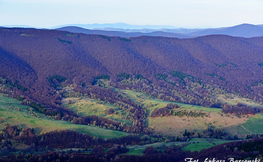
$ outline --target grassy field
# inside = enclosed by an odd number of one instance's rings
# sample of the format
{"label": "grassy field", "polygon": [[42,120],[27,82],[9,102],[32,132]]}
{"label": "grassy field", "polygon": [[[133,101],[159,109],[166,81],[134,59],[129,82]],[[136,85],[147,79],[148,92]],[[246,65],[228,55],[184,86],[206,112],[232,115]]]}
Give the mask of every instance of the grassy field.
{"label": "grassy field", "polygon": [[174,147],[173,146],[173,145],[177,146],[182,147],[184,151],[189,150],[192,152],[195,151],[201,151],[202,149],[206,149],[223,143],[232,142],[230,141],[226,141],[218,139],[197,138],[194,138],[190,140],[191,141],[180,143],[182,142],[168,142],[170,143],[160,142],[151,144],[143,145],[138,145],[128,146],[129,150],[130,151],[126,153],[121,155],[143,155],[142,151],[146,148],[151,146],[159,150],[161,149],[161,150],[168,146]]}
{"label": "grassy field", "polygon": [[[148,126],[154,129],[158,133],[165,135],[175,135],[182,134],[185,129],[197,132],[201,132],[202,130],[206,129],[208,125],[212,125],[220,129],[224,129],[231,134],[242,134],[263,133],[263,114],[251,115],[244,115],[239,118],[234,115],[221,113],[221,109],[214,108],[210,108],[199,106],[180,103],[164,101],[156,99],[139,92],[135,92],[130,90],[121,90],[127,97],[131,99],[138,104],[141,104],[144,109],[146,109],[149,115],[156,109],[164,107],[170,103],[176,103],[181,107],[175,110],[178,111],[190,111],[201,112],[207,115],[203,117],[189,117],[185,116],[181,117],[175,116],[148,118]],[[226,100],[232,104],[235,104],[242,101],[251,105],[257,104],[253,102],[244,98],[239,98],[235,96],[231,99]]]}
{"label": "grassy field", "polygon": [[[36,132],[36,133],[53,131],[54,130],[66,130],[64,129],[76,130],[77,132],[86,133],[92,136],[94,136],[102,138],[112,138],[129,135],[127,133],[118,131],[111,130],[95,127],[84,125],[71,124],[70,122],[55,120],[50,119],[46,117],[43,115],[33,112],[32,113],[32,108],[22,105],[19,104],[19,101],[16,100],[11,98],[5,97],[1,94],[0,95],[0,129],[4,128],[6,124],[8,124],[20,126],[23,128],[34,128]],[[36,114],[40,116],[39,117],[35,116]]]}
{"label": "grassy field", "polygon": [[[244,115],[239,118],[233,115],[229,114],[222,114],[221,109],[213,108],[208,108],[200,106],[186,104],[173,102],[164,101],[152,98],[142,93],[129,90],[122,90],[127,96],[137,103],[143,105],[143,108],[147,109],[149,115],[156,109],[164,107],[170,103],[176,103],[181,107],[175,111],[194,111],[199,112],[206,113],[206,117],[189,117],[185,116],[181,117],[176,116],[162,117],[157,117],[153,118],[149,117],[148,123],[149,127],[153,128],[156,132],[161,134],[168,135],[173,135],[182,134],[185,129],[193,131],[200,132],[205,129],[206,129],[209,124],[211,124],[217,128],[221,129],[222,128],[231,134],[239,134],[239,135],[263,133],[263,114],[251,115]],[[239,102],[252,106],[261,106],[256,103],[248,99],[235,96],[231,98],[224,98],[223,96],[219,96],[219,99],[233,105],[237,104]]]}
{"label": "grassy field", "polygon": [[161,100],[157,100],[150,98],[151,97],[139,92],[135,92],[130,90],[120,90],[125,93],[124,94],[134,102],[138,104],[143,105],[141,106],[149,111],[149,113],[150,113],[156,109],[163,107],[164,107],[169,103],[171,102],[162,102]]}
{"label": "grassy field", "polygon": [[[124,121],[127,125],[131,125],[132,123],[131,121],[127,120],[125,120],[125,115],[127,114],[123,111],[119,110],[116,106],[108,104],[102,103],[104,102],[99,102],[99,101],[87,98],[80,98],[82,99],[76,98],[65,98],[62,100],[63,106],[64,106],[71,110],[80,116],[95,115],[100,117],[104,117],[109,119],[119,121],[124,123]],[[108,115],[106,113],[107,110],[111,108],[115,110],[115,113]],[[70,100],[74,102],[72,104],[68,104],[69,99]]]}
{"label": "grassy field", "polygon": [[206,112],[213,112],[220,113],[222,109],[210,108],[200,106],[192,105],[181,103],[165,101],[159,100],[151,97],[139,92],[135,92],[130,90],[120,90],[127,94],[125,95],[133,101],[139,104],[143,105],[143,107],[147,109],[150,113],[156,109],[164,107],[168,104],[170,103],[177,104],[180,106],[180,109],[177,110],[201,111],[199,110]]}
{"label": "grassy field", "polygon": [[249,118],[249,120],[243,124],[238,127],[238,133],[241,134],[259,134],[263,133],[263,114],[257,114],[254,116]]}
{"label": "grassy field", "polygon": [[[255,133],[263,133],[263,114],[251,115],[245,115],[240,118],[233,115],[225,114],[221,114],[221,109],[211,108],[173,102],[169,102],[156,99],[139,92],[135,92],[130,90],[121,90],[117,89],[117,91],[122,92],[125,96],[143,107],[143,109],[147,110],[148,115],[156,109],[164,107],[170,103],[176,103],[181,107],[175,110],[178,111],[193,111],[205,113],[206,115],[202,117],[178,116],[157,117],[153,118],[148,116],[147,122],[148,126],[153,129],[158,133],[165,135],[170,135],[177,136],[183,133],[185,129],[196,132],[202,132],[208,125],[212,125],[219,129],[224,129],[231,134],[239,134],[243,135]],[[11,98],[5,97],[0,93],[0,129],[2,129],[6,123],[18,125],[25,127],[29,127],[34,128],[39,133],[43,131],[46,132],[58,129],[70,129],[96,136],[104,138],[120,137],[128,134],[123,132],[115,131],[84,125],[76,125],[69,122],[61,121],[54,121],[41,114],[33,112],[32,108],[24,105],[20,105],[19,101]],[[131,121],[125,119],[125,114],[117,106],[106,104],[101,101],[94,100],[86,98],[67,98],[63,100],[63,105],[67,107],[80,116],[95,115],[118,121],[124,122],[131,125]],[[108,115],[104,112],[113,107],[115,113]],[[68,100],[72,100],[72,104],[68,104]]]}
{"label": "grassy field", "polygon": [[[220,113],[213,112],[204,117],[192,117],[182,116],[184,117],[173,116],[149,118],[149,127],[153,128],[154,129],[159,133],[167,135],[172,135],[181,134],[183,133],[185,129],[196,132],[201,132],[205,129],[206,129],[208,125],[212,125],[219,129],[224,129],[228,132],[232,134],[239,134],[238,129],[241,125],[247,123],[248,120],[254,116],[250,115],[249,117],[243,115],[240,119],[236,116],[232,115],[225,115],[225,113],[222,117],[221,113]],[[263,125],[263,123],[260,124]],[[263,130],[260,131],[263,132]]]}
{"label": "grassy field", "polygon": [[188,150],[192,152],[196,151],[200,152],[202,149],[206,149],[211,147],[224,143],[228,143],[226,142],[215,141],[213,142],[208,142],[202,141],[204,142],[195,142],[190,144],[183,148],[184,151]]}
{"label": "grassy field", "polygon": [[259,104],[248,98],[244,98],[233,95],[229,96],[228,95],[224,95],[220,94],[222,95],[217,95],[216,98],[221,101],[231,105],[237,105],[237,103],[241,103],[249,106],[256,107],[263,107],[263,106]]}
{"label": "grassy field", "polygon": [[[105,111],[110,108],[116,109],[116,107],[112,105],[107,105],[96,102],[96,100],[88,99],[69,98],[68,98],[62,100],[63,106],[64,106],[70,109],[74,112],[81,116],[94,115],[101,116],[105,116]],[[73,104],[67,104],[67,101],[71,99],[72,101],[73,99]]]}
{"label": "grassy field", "polygon": [[[240,118],[234,115],[221,113],[221,109],[214,108],[210,108],[199,106],[180,103],[164,101],[154,98],[153,98],[148,95],[130,90],[125,90],[115,89],[118,91],[125,95],[125,96],[145,109],[148,115],[147,123],[149,127],[154,129],[158,133],[165,135],[179,135],[183,133],[185,129],[196,132],[201,132],[206,129],[208,125],[212,125],[219,129],[225,129],[228,133],[233,134],[237,134],[242,135],[263,133],[263,114],[251,115],[244,115],[240,117]],[[77,99],[73,105],[67,105],[67,107],[82,116],[94,114],[95,115],[102,116],[113,120],[117,120],[123,122],[129,123],[129,121],[124,119],[121,113],[109,115],[106,115],[105,112],[108,108],[119,109],[111,105],[100,104],[96,101],[90,100],[81,100]],[[179,116],[157,117],[153,118],[148,116],[155,110],[159,108],[165,107],[169,103],[177,104],[181,107],[174,111],[201,112],[206,114],[202,117]],[[241,98],[233,95],[227,97],[224,95],[220,95],[216,97],[222,101],[234,105],[240,102],[252,106],[260,106],[257,104],[250,100],[245,98]]]}

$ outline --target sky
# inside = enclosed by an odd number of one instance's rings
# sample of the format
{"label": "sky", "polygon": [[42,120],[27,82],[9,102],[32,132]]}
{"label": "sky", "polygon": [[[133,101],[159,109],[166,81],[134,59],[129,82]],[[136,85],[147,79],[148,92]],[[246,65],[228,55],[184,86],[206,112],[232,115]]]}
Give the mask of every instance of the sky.
{"label": "sky", "polygon": [[9,25],[26,25],[39,28],[47,28],[67,24],[90,24],[97,23],[101,24],[106,23],[119,23],[119,22],[136,25],[166,25],[173,26],[177,28],[196,28],[223,27],[232,26],[244,23],[255,24],[263,24],[263,0],[0,0],[0,26]]}

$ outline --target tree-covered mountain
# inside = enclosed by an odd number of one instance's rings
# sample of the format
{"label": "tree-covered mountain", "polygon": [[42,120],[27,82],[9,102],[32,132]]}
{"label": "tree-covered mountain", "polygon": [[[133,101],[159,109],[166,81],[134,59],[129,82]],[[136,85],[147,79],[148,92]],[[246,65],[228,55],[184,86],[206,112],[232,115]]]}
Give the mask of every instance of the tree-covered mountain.
{"label": "tree-covered mountain", "polygon": [[[0,28],[0,114],[1,140],[0,159],[12,160],[51,161],[55,159],[63,161],[70,160],[74,161],[85,160],[123,161],[129,159],[135,161],[143,161],[149,158],[183,161],[188,156],[202,159],[214,156],[215,150],[223,153],[215,157],[225,159],[230,155],[236,158],[256,158],[260,157],[261,144],[257,141],[239,142],[224,144],[199,152],[189,152],[182,150],[198,145],[202,145],[202,138],[217,139],[222,143],[226,140],[235,140],[239,138],[253,138],[262,136],[263,70],[263,37],[245,38],[222,35],[214,35],[185,39],[145,36],[128,38],[90,34],[72,33],[63,31],[20,28]],[[130,146],[130,152],[144,156],[122,155],[128,152],[126,145]],[[200,139],[200,144],[190,141],[192,137]],[[140,152],[135,152],[137,143],[141,145]],[[217,144],[207,141],[209,146],[201,146],[207,148]],[[71,150],[58,150],[58,149],[79,148],[75,152]],[[179,142],[185,142],[178,146],[167,146]],[[159,147],[154,146],[156,142],[164,144]],[[151,142],[154,147],[146,148]],[[49,153],[52,149],[57,149],[54,153]],[[256,152],[250,152],[257,146]]]}
{"label": "tree-covered mountain", "polygon": [[[7,29],[5,28],[0,30],[1,64],[1,77],[5,77],[12,81],[16,80],[24,87],[28,89],[25,93],[30,96],[35,100],[39,100],[38,95],[44,96],[52,98],[51,92],[53,88],[47,78],[57,75],[63,76],[67,79],[67,83],[74,83],[78,85],[82,83],[90,85],[96,76],[106,75],[110,76],[112,82],[118,82],[117,74],[126,73],[132,75],[140,75],[157,85],[163,82],[169,86],[179,89],[188,81],[205,83],[221,87],[231,92],[235,92],[252,97],[256,97],[260,102],[262,99],[261,94],[256,90],[261,87],[255,86],[262,81],[263,43],[263,37],[253,38],[242,38],[220,35],[213,35],[189,39],[184,39],[157,37],[135,37],[130,39],[118,37],[111,37],[100,35],[93,35],[77,34],[52,30],[22,29],[17,28]],[[155,76],[162,73],[165,77],[161,79]],[[184,73],[179,77],[179,73],[174,73],[171,71]]]}

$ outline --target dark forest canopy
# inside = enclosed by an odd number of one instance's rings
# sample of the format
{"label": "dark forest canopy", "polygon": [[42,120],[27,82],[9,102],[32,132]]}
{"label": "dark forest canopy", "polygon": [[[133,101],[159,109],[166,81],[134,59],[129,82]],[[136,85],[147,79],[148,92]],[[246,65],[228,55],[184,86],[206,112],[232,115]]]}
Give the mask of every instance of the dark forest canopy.
{"label": "dark forest canopy", "polygon": [[[154,95],[158,96],[162,99],[167,100],[210,106],[214,104],[219,104],[208,100],[200,102],[204,97],[208,98],[206,90],[198,89],[194,91],[187,89],[191,83],[197,83],[204,87],[204,85],[210,85],[213,87],[218,87],[225,91],[248,97],[259,102],[263,101],[261,93],[262,89],[259,85],[263,79],[263,70],[261,66],[263,59],[263,37],[251,38],[243,38],[220,35],[213,35],[188,39],[183,39],[159,37],[148,37],[144,36],[125,39],[117,37],[107,37],[99,35],[71,34],[73,33],[52,30],[48,30],[9,28],[2,28],[0,31],[0,77],[9,79],[11,85],[20,85],[15,89],[20,89],[19,94],[23,94],[28,99],[34,101],[49,107],[59,107],[61,98],[53,91],[63,85],[74,84],[77,91],[80,92],[82,87],[91,87],[95,84],[100,84],[105,89],[104,82],[111,82],[111,86],[116,86],[120,88],[131,88],[140,89]],[[182,98],[173,94],[166,89],[173,89],[192,97],[192,99]],[[122,80],[145,80],[132,85],[129,81]],[[157,89],[162,89],[162,94],[156,92]],[[105,97],[101,94],[101,98]]]}

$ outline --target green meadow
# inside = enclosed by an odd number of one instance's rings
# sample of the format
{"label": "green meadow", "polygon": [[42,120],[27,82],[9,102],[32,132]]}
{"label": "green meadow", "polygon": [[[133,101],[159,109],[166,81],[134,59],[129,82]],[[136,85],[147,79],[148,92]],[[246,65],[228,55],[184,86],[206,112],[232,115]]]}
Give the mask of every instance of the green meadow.
{"label": "green meadow", "polygon": [[201,111],[199,110],[206,112],[213,112],[220,113],[221,111],[221,109],[214,108],[210,108],[199,106],[187,104],[174,102],[165,101],[153,98],[149,96],[139,92],[135,92],[130,90],[120,90],[125,93],[127,97],[131,99],[133,101],[140,104],[150,112],[150,113],[156,109],[164,107],[168,104],[170,103],[175,104],[177,104],[181,107],[177,110]]}
{"label": "green meadow", "polygon": [[166,135],[171,135],[180,133],[184,131],[184,129],[200,131],[207,127],[207,125],[211,124],[217,128],[224,129],[231,134],[237,134],[241,135],[250,134],[258,134],[263,133],[263,114],[250,115],[248,116],[246,115],[239,117],[229,114],[222,114],[221,109],[215,108],[211,108],[181,103],[164,101],[154,98],[142,93],[129,90],[121,90],[126,96],[126,97],[139,104],[145,109],[146,109],[149,115],[155,110],[159,108],[165,107],[169,103],[177,104],[181,107],[176,109],[176,111],[183,111],[202,112],[208,114],[204,117],[185,117],[187,116],[179,117],[175,116],[163,117],[159,117],[153,118],[149,117],[148,120],[149,127],[155,129],[158,133]]}
{"label": "green meadow", "polygon": [[[183,148],[184,151],[188,150],[192,152],[197,151],[199,152],[204,149],[207,149],[214,146],[225,143],[230,142],[228,141],[224,141],[217,139],[211,140],[213,141],[209,141],[206,139],[201,139],[197,138],[193,140],[191,140],[191,143]],[[196,141],[198,142],[195,142]]]}
{"label": "green meadow", "polygon": [[263,114],[256,114],[255,116],[251,117],[243,124],[238,127],[238,133],[241,134],[262,134],[263,132]]}
{"label": "green meadow", "polygon": [[[115,106],[110,104],[106,104],[103,102],[102,101],[100,102],[96,100],[87,98],[83,98],[81,99],[75,98],[73,103],[72,104],[68,104],[67,101],[70,99],[66,98],[61,102],[65,103],[62,105],[64,106],[71,110],[80,116],[84,117],[90,115],[95,115],[100,117],[104,117],[108,119],[115,120],[124,123],[124,121],[127,125],[131,125],[133,123],[129,120],[126,120],[125,118],[126,112],[123,111],[119,109]],[[111,108],[114,109],[115,113],[109,114],[106,113],[107,110]]]}
{"label": "green meadow", "polygon": [[90,126],[86,125],[81,125],[73,124],[67,121],[55,120],[53,120],[43,115],[33,111],[30,107],[24,105],[20,105],[19,101],[16,100],[11,98],[6,97],[5,98],[3,94],[0,94],[0,129],[4,128],[6,124],[15,125],[19,126],[23,128],[34,128],[34,129],[36,133],[47,132],[55,130],[74,130],[78,132],[85,133],[89,134],[89,135],[107,139],[110,138],[117,138],[119,137],[128,135],[128,133],[95,127]]}

